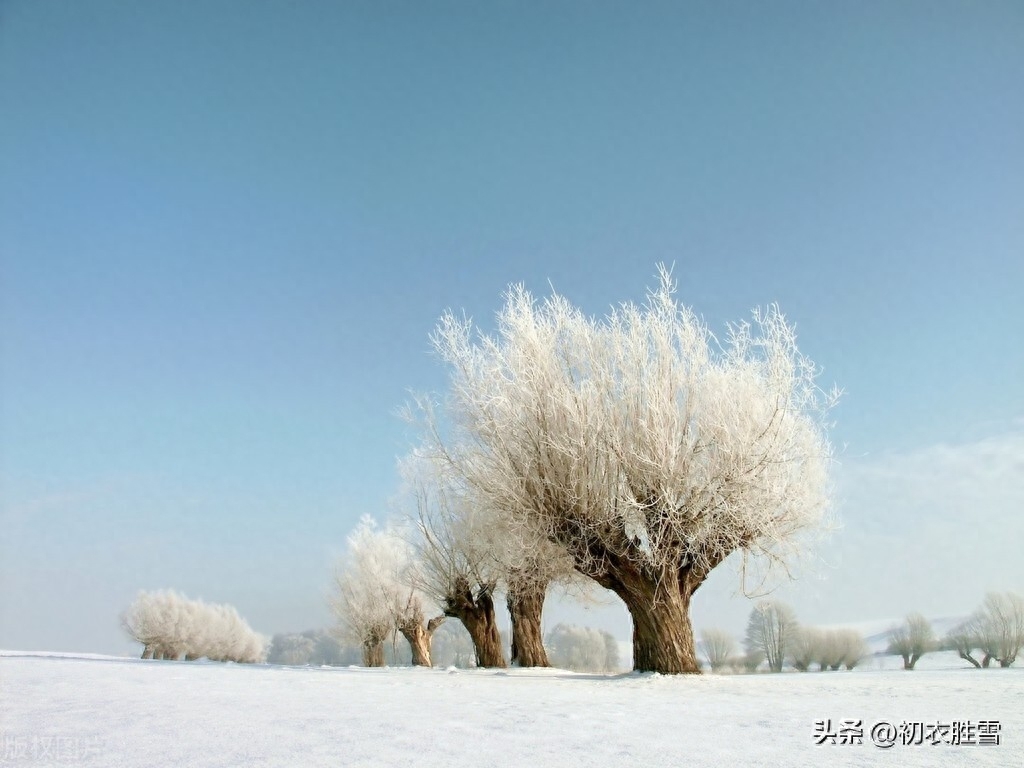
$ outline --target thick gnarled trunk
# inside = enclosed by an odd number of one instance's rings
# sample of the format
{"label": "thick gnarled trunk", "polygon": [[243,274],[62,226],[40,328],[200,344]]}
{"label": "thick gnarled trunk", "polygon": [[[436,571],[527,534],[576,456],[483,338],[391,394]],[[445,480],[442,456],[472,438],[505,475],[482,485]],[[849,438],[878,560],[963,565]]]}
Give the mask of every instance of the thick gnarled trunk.
{"label": "thick gnarled trunk", "polygon": [[424,629],[421,618],[417,616],[412,620],[399,626],[399,630],[408,642],[410,646],[412,657],[412,665],[417,666],[432,667],[431,655],[431,644],[433,632],[446,620],[445,616],[436,617],[430,620]]}
{"label": "thick gnarled trunk", "polygon": [[483,668],[504,668],[508,666],[504,656],[500,634],[496,623],[493,602],[488,610],[475,611],[463,614],[460,618],[467,630],[473,642],[476,655],[477,666]]}
{"label": "thick gnarled trunk", "polygon": [[508,587],[507,604],[511,619],[511,664],[523,667],[551,667],[543,644],[542,627],[542,613],[546,594],[547,582],[539,584],[528,582]]}
{"label": "thick gnarled trunk", "polygon": [[633,667],[635,671],[668,674],[701,674],[689,612],[691,597],[702,581],[685,571],[675,576],[667,574],[658,579],[628,563],[621,563],[613,572],[602,575],[599,582],[616,593],[624,601],[633,621]]}
{"label": "thick gnarled trunk", "polygon": [[504,668],[508,666],[504,656],[500,634],[497,626],[492,592],[493,587],[480,587],[474,595],[466,580],[459,580],[446,601],[445,616],[457,618],[462,622],[469,634],[474,645],[477,666],[483,668]]}

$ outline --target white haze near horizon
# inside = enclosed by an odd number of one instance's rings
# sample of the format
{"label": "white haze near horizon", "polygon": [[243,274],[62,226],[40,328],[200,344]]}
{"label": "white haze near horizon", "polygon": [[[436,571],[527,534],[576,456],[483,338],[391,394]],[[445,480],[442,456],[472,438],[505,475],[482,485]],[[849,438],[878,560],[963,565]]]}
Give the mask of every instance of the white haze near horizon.
{"label": "white haze near horizon", "polygon": [[[955,444],[941,444],[909,452],[860,457],[838,456],[834,474],[837,527],[795,567],[796,580],[773,579],[777,587],[769,596],[791,603],[804,623],[834,625],[897,620],[912,610],[934,618],[963,616],[975,608],[988,590],[1024,590],[1024,561],[1019,552],[1024,537],[1024,421],[1002,430]],[[95,590],[71,594],[42,577],[29,584],[26,574],[13,574],[0,563],[0,649],[55,650],[133,654],[137,649],[118,629],[117,617],[132,594],[140,588],[184,588],[179,584],[146,584],[129,564],[117,571],[117,584],[101,581]],[[344,541],[309,541],[305,549],[294,547],[292,558],[323,558],[324,568],[282,560],[278,588],[270,596],[255,585],[249,593],[236,589],[228,601],[218,597],[218,572],[193,574],[207,600],[234,602],[256,630],[268,635],[323,627],[331,621],[325,598],[330,584],[330,553],[338,553]],[[753,601],[739,592],[738,557],[719,567],[694,598],[692,613],[695,629],[717,626],[741,636]],[[552,595],[544,615],[545,632],[561,621],[600,628],[627,642],[632,635],[628,614],[616,597],[598,590],[590,605]],[[87,571],[89,558],[105,558],[103,541],[88,541],[74,567]],[[219,546],[213,535],[205,535],[204,547]],[[507,626],[503,608],[498,619]],[[73,496],[66,502],[72,515]]]}

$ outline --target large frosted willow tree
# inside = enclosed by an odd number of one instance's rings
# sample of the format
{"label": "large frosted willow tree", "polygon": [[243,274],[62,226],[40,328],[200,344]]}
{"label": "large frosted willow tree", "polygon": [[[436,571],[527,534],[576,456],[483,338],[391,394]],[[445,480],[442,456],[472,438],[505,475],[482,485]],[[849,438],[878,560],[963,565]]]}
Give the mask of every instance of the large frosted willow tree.
{"label": "large frosted willow tree", "polygon": [[753,322],[731,326],[724,344],[717,341],[693,312],[676,302],[670,274],[662,267],[660,284],[643,305],[625,304],[603,318],[589,318],[557,294],[538,303],[521,286],[509,290],[494,336],[477,333],[470,322],[446,313],[433,335],[434,344],[452,371],[444,430],[432,419],[435,449],[463,484],[472,504],[549,540],[567,553],[576,570],[619,595],[633,618],[634,669],[667,673],[699,673],[689,609],[693,595],[715,567],[736,550],[769,564],[783,562],[800,547],[801,533],[819,528],[828,505],[827,475],[830,453],[825,420],[836,393],[824,393],[816,384],[817,368],[797,350],[794,333],[777,308],[755,313]]}

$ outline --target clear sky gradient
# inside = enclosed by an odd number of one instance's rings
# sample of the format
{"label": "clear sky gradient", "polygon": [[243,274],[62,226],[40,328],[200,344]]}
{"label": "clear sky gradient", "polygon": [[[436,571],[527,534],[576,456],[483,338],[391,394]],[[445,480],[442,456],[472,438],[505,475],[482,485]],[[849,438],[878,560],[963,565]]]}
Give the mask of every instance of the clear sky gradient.
{"label": "clear sky gradient", "polygon": [[[660,261],[674,264],[681,295],[716,330],[773,301],[797,324],[801,348],[824,367],[823,383],[847,390],[836,416],[838,512],[845,526],[825,548],[823,572],[791,593],[801,617],[811,621],[863,620],[913,610],[967,612],[989,588],[1024,590],[1024,565],[1006,536],[1024,537],[1024,7],[1019,2],[647,3],[146,2],[5,0],[0,12],[0,648],[130,651],[116,618],[138,589],[168,587],[237,606],[258,630],[270,633],[325,625],[331,561],[362,513],[384,518],[397,485],[395,460],[414,440],[395,412],[413,391],[441,389],[446,371],[430,353],[428,335],[445,308],[463,309],[487,328],[513,281],[543,295],[553,287],[592,313],[643,296]],[[727,572],[700,595],[694,622],[739,626],[750,607]],[[592,618],[629,637],[621,608],[614,618]]]}

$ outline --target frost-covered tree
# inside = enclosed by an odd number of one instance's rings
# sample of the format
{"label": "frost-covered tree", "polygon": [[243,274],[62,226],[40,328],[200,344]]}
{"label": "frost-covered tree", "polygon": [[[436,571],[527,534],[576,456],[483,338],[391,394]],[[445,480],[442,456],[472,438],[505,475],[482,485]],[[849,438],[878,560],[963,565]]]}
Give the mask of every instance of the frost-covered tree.
{"label": "frost-covered tree", "polygon": [[322,630],[308,630],[302,634],[314,642],[313,650],[308,663],[315,666],[348,666],[358,664],[361,658],[361,650],[348,646],[343,645],[335,635],[329,631]]}
{"label": "frost-covered tree", "polygon": [[382,667],[385,663],[385,643],[396,631],[401,633],[410,645],[413,665],[431,666],[430,647],[432,634],[444,619],[443,615],[426,620],[426,611],[431,603],[421,588],[422,570],[407,535],[393,527],[378,529],[372,518],[365,516],[349,538],[347,553],[337,569],[332,606],[348,638],[357,642],[364,648],[364,665]]}
{"label": "frost-covered tree", "polygon": [[362,657],[362,649],[360,645],[351,644],[345,645],[328,630],[308,630],[301,633],[281,633],[274,636],[271,642],[267,658],[268,662],[274,664],[324,666],[347,666],[360,664]]}
{"label": "frost-covered tree", "polygon": [[267,659],[270,664],[295,665],[305,665],[310,663],[315,647],[315,643],[313,639],[300,634],[275,634],[272,639]]}
{"label": "frost-covered tree", "polygon": [[989,665],[991,658],[987,653],[980,662],[975,653],[981,650],[985,643],[981,636],[981,632],[977,622],[977,614],[953,627],[947,634],[943,642],[945,648],[956,651],[959,657],[969,662],[976,668]]}
{"label": "frost-covered tree", "polygon": [[359,644],[363,650],[364,666],[377,667],[385,665],[384,645],[396,630],[395,621],[405,589],[401,579],[407,562],[400,540],[379,529],[372,518],[364,516],[355,530],[348,538],[346,551],[335,572],[335,588],[331,600],[331,606],[340,624],[342,635]]}
{"label": "frost-covered tree", "polygon": [[867,647],[862,635],[854,629],[835,629],[822,632],[820,651],[816,660],[819,664],[822,671],[826,669],[837,670],[844,666],[850,671],[857,666],[867,653]]}
{"label": "frost-covered tree", "polygon": [[689,609],[692,596],[716,566],[735,551],[768,565],[783,562],[800,549],[800,534],[819,529],[829,502],[827,474],[831,451],[826,435],[826,414],[836,396],[822,392],[816,384],[817,368],[797,350],[794,332],[777,308],[755,313],[753,323],[732,326],[722,346],[693,312],[677,304],[669,274],[663,269],[661,284],[642,307],[626,303],[601,320],[588,317],[557,295],[538,304],[522,286],[510,290],[494,336],[478,335],[470,322],[445,314],[432,339],[452,371],[446,422],[431,421],[433,448],[466,489],[470,505],[545,537],[568,554],[576,570],[619,595],[633,618],[634,668],[665,673],[699,673]]}
{"label": "frost-covered tree", "polygon": [[[994,659],[1003,667],[1009,667],[1014,663],[1024,643],[1024,596],[1011,592],[1000,593],[990,592],[986,596],[982,606],[966,621],[956,627],[947,635],[946,644],[958,652],[959,656],[977,667],[988,667]],[[973,656],[975,650],[979,651],[982,657],[980,661]]]}
{"label": "frost-covered tree", "polygon": [[178,616],[183,598],[177,593],[166,590],[155,592],[140,592],[121,617],[122,628],[135,640],[143,645],[142,659],[161,659],[170,652],[168,645],[176,631]]}
{"label": "frost-covered tree", "polygon": [[772,672],[781,672],[789,649],[796,635],[798,625],[793,610],[786,604],[776,601],[761,601],[752,609],[748,622],[745,640],[745,645],[748,656],[762,654]]}
{"label": "frost-covered tree", "polygon": [[1009,667],[1014,663],[1024,643],[1024,596],[1012,592],[998,593],[986,594],[980,613],[980,626],[985,652],[999,663],[1001,667]]}
{"label": "frost-covered tree", "polygon": [[913,670],[921,657],[936,648],[934,631],[930,622],[921,613],[914,613],[907,616],[904,624],[891,630],[889,634],[889,653],[901,656],[906,670]]}
{"label": "frost-covered tree", "polygon": [[427,619],[423,608],[424,600],[414,589],[410,589],[406,597],[406,601],[397,617],[397,628],[409,644],[412,664],[416,666],[432,666],[431,646],[434,633],[443,623],[447,617],[443,614]]}
{"label": "frost-covered tree", "polygon": [[711,628],[700,631],[700,644],[705,658],[712,671],[719,672],[727,666],[732,663],[736,647],[736,641],[730,633],[720,629]]}
{"label": "frost-covered tree", "polygon": [[787,650],[791,665],[800,672],[807,672],[816,661],[820,663],[822,669],[828,669],[828,661],[821,661],[825,652],[826,636],[822,631],[814,627],[807,626],[797,628],[792,634]]}
{"label": "frost-covered tree", "polygon": [[421,565],[422,588],[442,609],[445,616],[458,619],[466,629],[474,645],[477,667],[507,667],[495,611],[495,595],[502,572],[493,554],[497,545],[494,538],[499,533],[488,526],[479,511],[468,505],[465,498],[444,481],[441,475],[432,474],[421,465],[402,467],[416,502],[416,516],[420,534],[418,558]]}
{"label": "frost-covered tree", "polygon": [[[438,548],[458,549],[467,580],[472,581],[473,571],[491,583],[489,595],[503,591],[511,622],[510,662],[518,667],[549,667],[541,629],[543,609],[549,589],[556,587],[586,596],[587,586],[575,571],[565,552],[532,529],[509,525],[507,520],[491,514],[490,508],[465,504],[466,494],[458,489],[444,463],[420,452],[411,455],[400,463],[407,490],[416,501],[417,512],[414,521],[419,528],[425,545],[421,557],[423,562],[436,565]],[[453,551],[442,553],[444,568],[426,568],[432,573],[436,594],[447,590]],[[458,536],[447,536],[447,530],[458,530]]]}
{"label": "frost-covered tree", "polygon": [[609,674],[619,671],[618,645],[613,636],[606,631],[588,627],[582,627],[560,623],[549,632],[546,641],[549,657],[555,667],[580,672],[590,672],[602,674]]}
{"label": "frost-covered tree", "polygon": [[793,667],[800,671],[808,671],[817,663],[819,671],[837,670],[845,665],[847,669],[855,668],[867,651],[862,635],[855,630],[847,629],[823,629],[807,626],[800,626],[794,631],[788,646],[788,657]]}
{"label": "frost-covered tree", "polygon": [[172,589],[153,592],[141,592],[122,616],[122,625],[132,638],[143,644],[142,658],[195,660],[204,657],[216,661],[233,661],[243,663],[260,663],[266,657],[266,638],[253,631],[232,606],[208,604],[200,600],[190,600]]}
{"label": "frost-covered tree", "polygon": [[736,660],[738,668],[742,668],[743,671],[749,674],[755,673],[766,658],[762,650],[755,648],[746,648],[744,654]]}

